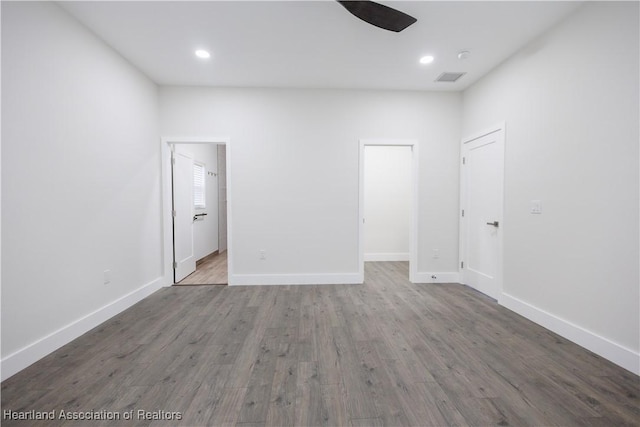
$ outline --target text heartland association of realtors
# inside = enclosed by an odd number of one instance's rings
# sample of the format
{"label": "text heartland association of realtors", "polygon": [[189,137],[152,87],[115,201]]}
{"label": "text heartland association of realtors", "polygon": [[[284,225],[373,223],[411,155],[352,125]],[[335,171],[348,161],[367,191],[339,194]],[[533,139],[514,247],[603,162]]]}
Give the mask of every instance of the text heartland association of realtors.
{"label": "text heartland association of realtors", "polygon": [[157,420],[178,421],[182,419],[182,412],[172,412],[160,410],[154,411],[148,411],[141,409],[122,412],[101,410],[97,411],[67,411],[63,410],[41,411],[23,411],[3,410],[3,419],[8,420],[107,420],[143,420],[152,421]]}

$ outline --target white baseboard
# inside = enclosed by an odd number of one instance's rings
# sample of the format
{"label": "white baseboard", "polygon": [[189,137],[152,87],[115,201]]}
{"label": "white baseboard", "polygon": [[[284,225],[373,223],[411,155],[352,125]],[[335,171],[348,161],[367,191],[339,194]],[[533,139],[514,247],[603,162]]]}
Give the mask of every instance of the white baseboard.
{"label": "white baseboard", "polygon": [[164,278],[159,278],[129,293],[93,312],[67,325],[7,356],[0,361],[1,381],[5,380],[56,350],[133,305],[163,287]]}
{"label": "white baseboard", "polygon": [[499,299],[499,303],[509,309],[538,324],[579,345],[628,370],[636,375],[640,375],[640,354],[633,351],[572,323],[547,312],[508,294],[503,293]]}
{"label": "white baseboard", "polygon": [[250,285],[296,285],[351,284],[358,284],[362,283],[361,276],[357,273],[347,273],[343,274],[234,274],[229,277],[229,286]]}
{"label": "white baseboard", "polygon": [[460,276],[459,272],[416,272],[413,282],[416,283],[460,283]]}
{"label": "white baseboard", "polygon": [[364,253],[364,262],[371,261],[410,261],[410,253]]}

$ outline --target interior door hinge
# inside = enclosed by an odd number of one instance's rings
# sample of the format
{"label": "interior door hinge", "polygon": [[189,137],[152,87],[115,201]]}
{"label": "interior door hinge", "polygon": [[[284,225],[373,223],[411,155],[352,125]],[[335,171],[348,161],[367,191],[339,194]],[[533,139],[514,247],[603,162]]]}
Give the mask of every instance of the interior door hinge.
{"label": "interior door hinge", "polygon": [[177,269],[178,267],[178,266],[177,262],[173,262],[173,269]]}
{"label": "interior door hinge", "polygon": [[462,209],[461,214],[462,218],[463,217],[465,216],[465,212],[464,209]]}
{"label": "interior door hinge", "polygon": [[177,214],[176,210],[172,210],[172,215],[174,218],[178,215]]}
{"label": "interior door hinge", "polygon": [[462,164],[465,165],[466,163],[466,157],[463,157],[462,160]]}
{"label": "interior door hinge", "polygon": [[464,263],[462,260],[461,264],[461,268],[464,268]]}

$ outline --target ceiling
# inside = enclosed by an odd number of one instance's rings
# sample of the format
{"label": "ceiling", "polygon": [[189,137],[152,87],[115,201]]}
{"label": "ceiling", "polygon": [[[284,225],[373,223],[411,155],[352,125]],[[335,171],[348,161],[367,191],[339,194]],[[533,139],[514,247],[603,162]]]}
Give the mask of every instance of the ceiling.
{"label": "ceiling", "polygon": [[[239,87],[354,88],[416,90],[463,90],[529,42],[580,6],[580,2],[547,1],[469,1],[379,1],[417,18],[417,22],[399,34],[386,31],[360,21],[334,0],[308,1],[87,1],[59,2],[60,5],[158,84]],[[467,72],[455,83],[433,82],[442,72]],[[194,51],[200,48],[210,51],[213,57],[203,60],[195,57]],[[420,57],[428,54],[436,57],[433,63],[425,65],[417,63]],[[462,61],[457,57],[460,50],[470,51],[470,57]]]}

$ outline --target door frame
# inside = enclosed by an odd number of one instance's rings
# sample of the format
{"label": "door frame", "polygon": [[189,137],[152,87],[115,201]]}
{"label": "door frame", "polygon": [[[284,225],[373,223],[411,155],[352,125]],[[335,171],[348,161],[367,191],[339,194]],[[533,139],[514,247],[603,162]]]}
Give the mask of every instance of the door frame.
{"label": "door frame", "polygon": [[226,145],[227,210],[227,226],[228,278],[229,285],[232,285],[233,269],[233,255],[232,248],[233,244],[232,233],[232,201],[231,166],[231,143],[229,137],[161,137],[161,155],[162,169],[161,180],[162,202],[163,249],[163,262],[162,269],[164,286],[170,286],[174,284],[173,265],[174,260],[173,249],[173,234],[172,201],[171,144],[205,144]]}
{"label": "door frame", "polygon": [[467,198],[466,171],[464,164],[468,150],[466,144],[491,134],[497,133],[497,142],[500,146],[502,155],[502,162],[499,179],[499,183],[501,191],[499,197],[501,206],[499,210],[500,214],[498,220],[500,224],[497,237],[498,255],[495,279],[497,291],[497,302],[501,302],[503,293],[504,239],[505,222],[504,219],[505,181],[504,177],[505,173],[505,122],[500,122],[496,124],[461,140],[460,159],[460,186],[459,249],[459,271],[460,283],[468,285],[468,280],[466,276],[466,266],[463,267],[466,257],[467,228],[466,219],[462,213],[464,211]]}
{"label": "door frame", "polygon": [[366,146],[406,146],[410,147],[412,152],[411,157],[411,179],[412,183],[410,213],[411,217],[410,226],[409,253],[410,253],[409,270],[409,282],[416,283],[417,277],[417,267],[418,211],[419,197],[418,199],[419,167],[418,139],[359,139],[359,197],[358,232],[359,236],[358,245],[358,279],[362,284],[364,281],[364,172],[365,163],[364,158]]}

